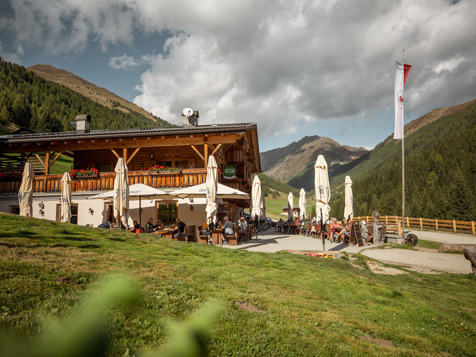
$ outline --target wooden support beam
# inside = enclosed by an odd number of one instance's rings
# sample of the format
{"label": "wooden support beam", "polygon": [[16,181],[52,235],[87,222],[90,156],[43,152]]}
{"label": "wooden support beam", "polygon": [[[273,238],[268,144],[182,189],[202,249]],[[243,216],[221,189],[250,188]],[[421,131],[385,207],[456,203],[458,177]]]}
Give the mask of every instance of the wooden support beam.
{"label": "wooden support beam", "polygon": [[117,159],[121,158],[120,157],[114,149],[110,149],[112,153],[116,156]]}
{"label": "wooden support beam", "polygon": [[136,148],[136,149],[128,159],[126,163],[127,166],[130,162],[139,151],[142,148],[140,147]]}
{"label": "wooden support beam", "polygon": [[45,162],[44,167],[45,165],[45,175],[49,175],[50,163],[50,155],[51,155],[49,151],[45,153]]}
{"label": "wooden support beam", "polygon": [[204,167],[207,168],[208,156],[208,145],[206,142],[204,145],[204,156],[205,158],[204,163]]}
{"label": "wooden support beam", "polygon": [[123,158],[126,163],[127,161],[127,154],[128,156],[127,148],[123,148]]}
{"label": "wooden support beam", "polygon": [[214,155],[221,146],[223,144],[217,144],[219,145],[215,148],[214,149],[211,154],[212,155]]}
{"label": "wooden support beam", "polygon": [[44,167],[45,167],[45,163],[41,157],[36,153],[33,154],[36,156],[36,157],[40,162],[43,166]]}
{"label": "wooden support beam", "polygon": [[192,148],[203,161],[205,161],[205,158],[204,157],[198,150],[194,145],[191,145]]}
{"label": "wooden support beam", "polygon": [[61,152],[57,153],[57,154],[54,158],[49,165],[50,169],[52,166],[55,162],[61,155],[63,152],[62,150]]}

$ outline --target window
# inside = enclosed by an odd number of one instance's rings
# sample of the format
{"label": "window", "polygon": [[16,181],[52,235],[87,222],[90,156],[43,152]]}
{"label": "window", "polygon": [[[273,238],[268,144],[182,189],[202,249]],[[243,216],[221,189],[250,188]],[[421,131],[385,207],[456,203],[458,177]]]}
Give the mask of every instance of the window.
{"label": "window", "polygon": [[106,220],[110,222],[111,222],[114,216],[114,209],[113,204],[107,204],[106,211]]}
{"label": "window", "polygon": [[157,164],[157,165],[167,167],[172,167],[172,161],[159,161]]}
{"label": "window", "polygon": [[178,168],[188,168],[188,160],[176,160],[175,163],[175,167]]}
{"label": "window", "polygon": [[[70,223],[74,224],[78,224],[78,204],[72,204],[71,207],[71,218]],[[57,204],[57,221],[61,222],[61,204]]]}
{"label": "window", "polygon": [[177,217],[177,206],[176,202],[171,201],[173,202],[162,202],[158,203],[157,210],[157,215],[158,219],[161,219],[164,224],[170,224],[174,222],[174,221]]}

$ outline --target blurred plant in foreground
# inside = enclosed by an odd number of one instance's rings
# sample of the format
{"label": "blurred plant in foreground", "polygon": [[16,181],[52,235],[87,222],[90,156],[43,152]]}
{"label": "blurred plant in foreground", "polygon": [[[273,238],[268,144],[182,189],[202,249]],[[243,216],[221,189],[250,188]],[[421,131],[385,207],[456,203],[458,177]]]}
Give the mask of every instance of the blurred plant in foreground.
{"label": "blurred plant in foreground", "polygon": [[[84,357],[109,356],[111,344],[112,346],[110,320],[112,309],[132,307],[139,303],[139,288],[137,282],[130,277],[114,275],[106,278],[104,282],[84,295],[89,296],[84,300],[71,316],[65,317],[62,322],[51,319],[46,320],[43,335],[33,343],[1,333],[0,346],[0,356],[49,357]],[[191,317],[186,323],[168,322],[170,339],[166,344],[157,350],[150,350],[144,353],[145,357],[168,356],[178,356],[191,357],[204,355],[212,321],[221,308],[221,304],[217,302],[209,302],[195,313]]]}

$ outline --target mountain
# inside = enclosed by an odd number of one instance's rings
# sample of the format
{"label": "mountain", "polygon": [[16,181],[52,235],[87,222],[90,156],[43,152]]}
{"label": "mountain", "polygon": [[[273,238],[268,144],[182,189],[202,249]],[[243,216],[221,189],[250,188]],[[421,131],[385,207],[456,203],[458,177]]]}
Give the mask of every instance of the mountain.
{"label": "mountain", "polygon": [[125,113],[136,112],[154,121],[160,119],[142,108],[101,87],[99,87],[63,69],[59,69],[53,66],[44,64],[39,64],[27,68],[27,70],[33,72],[46,80],[54,82],[67,87],[72,90],[81,94],[100,104],[112,109],[116,109]]}
{"label": "mountain", "polygon": [[[75,130],[74,122],[77,114],[88,114],[92,117],[91,130],[163,127],[171,127],[171,124],[157,117],[151,118],[149,112],[147,117],[138,111],[129,109],[118,102],[112,102],[112,108],[101,104],[67,87],[43,78],[28,70],[24,67],[16,64],[4,61],[0,57],[0,132],[8,132],[8,125],[13,123],[20,127],[39,132],[55,132]],[[105,99],[111,101],[113,97]],[[75,80],[81,80],[77,76]]]}
{"label": "mountain", "polygon": [[[413,121],[405,126],[405,181],[406,215],[412,217],[420,217],[438,219],[475,221],[476,217],[476,146],[474,142],[476,135],[476,99],[472,101],[448,108],[437,109]],[[331,178],[331,206],[335,212],[343,212],[344,203],[343,192],[344,176],[349,175],[353,181],[354,211],[356,215],[370,215],[375,208],[383,215],[402,215],[401,171],[401,141],[389,137],[377,146],[369,153],[343,167],[349,169]]]}
{"label": "mountain", "polygon": [[306,137],[283,148],[279,148],[260,153],[262,168],[264,174],[274,179],[300,189],[302,187],[307,191],[313,189],[314,180],[309,178],[314,176],[314,164],[319,154],[323,154],[329,166],[333,168],[352,161],[368,153],[367,149],[361,148],[355,148],[348,146],[343,146],[328,137],[310,136]]}

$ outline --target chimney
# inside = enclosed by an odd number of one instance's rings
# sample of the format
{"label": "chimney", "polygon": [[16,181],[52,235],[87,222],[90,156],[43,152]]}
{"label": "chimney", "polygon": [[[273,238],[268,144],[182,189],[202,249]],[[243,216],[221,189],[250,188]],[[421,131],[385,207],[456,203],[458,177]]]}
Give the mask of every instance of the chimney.
{"label": "chimney", "polygon": [[187,114],[187,110],[188,109],[184,110],[182,114],[183,118],[183,127],[198,126],[198,122],[199,114],[198,110],[191,111],[190,109],[188,113]]}
{"label": "chimney", "polygon": [[76,118],[76,132],[79,133],[89,133],[90,131],[91,118],[88,114],[84,114],[82,115],[77,115]]}

